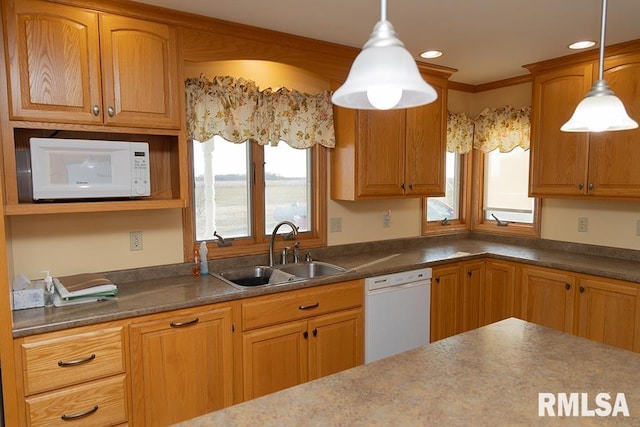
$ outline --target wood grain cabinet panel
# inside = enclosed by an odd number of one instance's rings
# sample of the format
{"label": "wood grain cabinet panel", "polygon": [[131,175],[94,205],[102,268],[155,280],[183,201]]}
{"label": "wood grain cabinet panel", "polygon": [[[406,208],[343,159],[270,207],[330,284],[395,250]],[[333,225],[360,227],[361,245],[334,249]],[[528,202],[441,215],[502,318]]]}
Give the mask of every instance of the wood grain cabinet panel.
{"label": "wood grain cabinet panel", "polygon": [[331,167],[332,179],[331,198],[338,200],[358,200],[434,196],[444,196],[446,142],[447,98],[448,78],[437,75],[422,75],[438,93],[437,100],[427,105],[409,109],[379,111],[375,110],[356,110],[334,107],[334,115],[336,134],[336,146],[331,155]]}
{"label": "wood grain cabinet panel", "polygon": [[460,309],[459,308],[462,292],[461,288],[462,272],[459,264],[449,265],[434,267],[432,273],[431,296],[430,327],[431,328],[430,335],[432,342],[460,333],[462,328],[461,323]]}
{"label": "wood grain cabinet panel", "polygon": [[219,306],[200,311],[194,310],[172,312],[133,323],[129,328],[130,337],[133,419],[134,425],[167,425],[188,419],[231,405],[233,400],[232,337],[231,307]]}
{"label": "wood grain cabinet panel", "polygon": [[347,282],[249,299],[242,303],[242,321],[243,325],[241,367],[243,400],[251,399],[362,364],[364,359],[363,306],[364,300],[362,280]]}
{"label": "wood grain cabinet panel", "polygon": [[[615,132],[563,132],[559,129],[571,116],[577,105],[584,97],[598,77],[597,59],[564,65],[555,64],[544,66],[532,65],[534,76],[533,86],[530,173],[530,196],[556,196],[640,199],[640,169],[636,167],[640,160],[640,129]],[[614,92],[623,102],[630,116],[638,120],[640,116],[640,105],[637,101],[640,90],[640,53],[636,44],[624,49],[618,49],[610,58],[605,60],[604,78]]]}
{"label": "wood grain cabinet panel", "polygon": [[489,324],[515,316],[517,312],[515,308],[516,296],[518,285],[516,281],[516,264],[508,262],[493,260],[491,259],[486,261],[485,270],[485,278],[482,284],[482,289],[480,299],[480,327]]}
{"label": "wood grain cabinet panel", "polygon": [[573,329],[575,277],[566,272],[548,269],[527,266],[522,268],[522,318],[527,321],[569,333],[574,333]]}
{"label": "wood grain cabinet panel", "polygon": [[611,280],[598,280],[594,278],[580,278],[578,282],[578,335],[600,342],[624,349],[640,352],[640,290],[637,286]]}
{"label": "wood grain cabinet panel", "polygon": [[168,25],[127,17],[100,13],[80,8],[37,0],[14,0],[15,15],[8,11],[7,34],[10,64],[11,115],[13,119],[65,123],[180,129],[180,90],[177,36],[174,29]]}

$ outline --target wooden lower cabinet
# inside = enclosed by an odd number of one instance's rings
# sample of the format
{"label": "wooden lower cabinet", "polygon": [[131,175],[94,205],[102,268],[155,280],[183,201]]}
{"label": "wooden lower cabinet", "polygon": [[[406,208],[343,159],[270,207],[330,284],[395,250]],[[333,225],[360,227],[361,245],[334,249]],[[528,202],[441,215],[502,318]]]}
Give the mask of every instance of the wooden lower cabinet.
{"label": "wooden lower cabinet", "polygon": [[578,335],[590,339],[617,347],[633,351],[640,352],[640,290],[637,285],[631,285],[618,281],[593,278],[579,278],[578,283]]}
{"label": "wooden lower cabinet", "polygon": [[527,321],[569,333],[573,333],[574,319],[575,277],[567,272],[545,268],[527,266],[522,268],[521,278],[522,294],[522,318]]}
{"label": "wooden lower cabinet", "polygon": [[462,272],[459,264],[449,265],[434,267],[432,271],[431,296],[430,325],[430,341],[432,342],[449,337],[461,332],[461,325],[459,304],[461,291],[461,282]]}
{"label": "wooden lower cabinet", "polygon": [[19,415],[19,425],[32,426],[100,426],[124,424],[129,421],[128,399],[128,379],[126,371],[126,326],[122,323],[114,322],[30,336],[13,340],[18,364],[21,368],[21,379],[18,383],[19,404],[22,409]]}
{"label": "wooden lower cabinet", "polygon": [[[242,370],[243,400],[248,400],[362,364],[364,359],[363,310],[363,284],[361,280],[254,298],[243,303]],[[302,317],[298,320],[286,321],[282,314],[290,311],[289,317]],[[257,313],[262,313],[258,320]]]}
{"label": "wooden lower cabinet", "polygon": [[189,419],[233,404],[232,332],[231,307],[223,305],[197,310],[191,309],[151,316],[131,324],[129,328],[130,335],[133,424],[139,426],[167,425]]}
{"label": "wooden lower cabinet", "polygon": [[480,326],[486,325],[515,316],[519,311],[516,310],[516,296],[519,292],[516,272],[517,268],[517,264],[511,262],[495,260],[487,260],[485,266],[485,274],[483,283],[481,284],[480,303]]}

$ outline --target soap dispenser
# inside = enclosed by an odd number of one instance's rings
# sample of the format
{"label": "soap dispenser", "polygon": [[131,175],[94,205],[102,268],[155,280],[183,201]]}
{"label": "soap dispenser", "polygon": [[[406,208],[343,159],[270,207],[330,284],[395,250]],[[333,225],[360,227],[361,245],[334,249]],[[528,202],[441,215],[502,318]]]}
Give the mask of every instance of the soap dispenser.
{"label": "soap dispenser", "polygon": [[50,270],[41,271],[46,274],[44,280],[45,285],[44,290],[44,303],[45,307],[52,307],[54,304],[54,291],[55,293],[54,287],[53,280],[50,274]]}
{"label": "soap dispenser", "polygon": [[207,259],[208,252],[207,243],[208,242],[204,241],[200,243],[200,271],[202,275],[207,275],[208,273],[208,257]]}

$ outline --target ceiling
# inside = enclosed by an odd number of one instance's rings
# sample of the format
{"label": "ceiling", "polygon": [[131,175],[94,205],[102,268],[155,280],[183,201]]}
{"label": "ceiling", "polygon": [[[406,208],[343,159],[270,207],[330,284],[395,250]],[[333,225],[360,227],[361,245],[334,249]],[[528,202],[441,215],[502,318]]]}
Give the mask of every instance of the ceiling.
{"label": "ceiling", "polygon": [[[443,57],[423,61],[458,69],[450,80],[475,85],[527,74],[522,65],[573,53],[566,47],[570,42],[586,39],[600,41],[601,0],[389,0],[387,16],[406,47],[417,59],[420,52],[431,49],[444,51]],[[140,2],[169,8],[359,48],[365,43],[375,24],[380,18],[380,3],[375,0],[136,0]],[[608,4],[606,46],[640,38],[640,0],[610,0]]]}

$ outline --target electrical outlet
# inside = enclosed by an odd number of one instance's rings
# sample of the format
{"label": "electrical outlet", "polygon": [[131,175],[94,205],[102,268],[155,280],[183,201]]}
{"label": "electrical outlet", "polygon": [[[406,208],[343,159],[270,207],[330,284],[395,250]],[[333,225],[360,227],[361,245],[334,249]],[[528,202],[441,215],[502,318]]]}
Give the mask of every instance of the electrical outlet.
{"label": "electrical outlet", "polygon": [[636,221],[636,236],[640,236],[640,219]]}
{"label": "electrical outlet", "polygon": [[342,218],[340,217],[332,217],[334,218],[330,218],[329,228],[329,232],[342,232]]}
{"label": "electrical outlet", "polygon": [[383,218],[383,227],[386,228],[390,227],[391,225],[391,210],[388,210],[385,214]]}
{"label": "electrical outlet", "polygon": [[139,251],[143,249],[143,235],[142,231],[133,231],[131,232],[130,233],[130,251]]}
{"label": "electrical outlet", "polygon": [[588,218],[584,217],[580,217],[578,218],[578,222],[577,231],[580,232],[587,232],[588,230]]}

